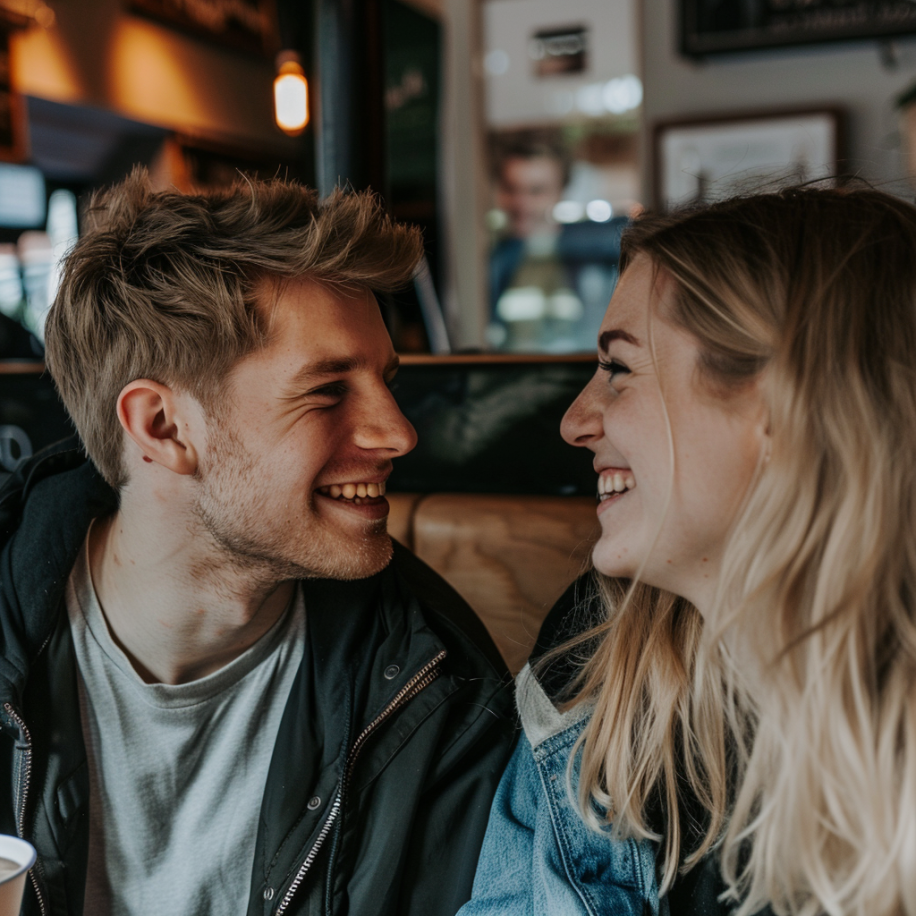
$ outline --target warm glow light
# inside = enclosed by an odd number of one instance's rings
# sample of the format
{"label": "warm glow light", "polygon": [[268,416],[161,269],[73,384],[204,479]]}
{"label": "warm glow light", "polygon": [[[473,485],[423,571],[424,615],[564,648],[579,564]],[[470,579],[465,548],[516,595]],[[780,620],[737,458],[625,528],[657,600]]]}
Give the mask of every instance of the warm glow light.
{"label": "warm glow light", "polygon": [[279,65],[278,74],[274,81],[275,120],[278,126],[287,134],[293,136],[301,134],[309,121],[308,100],[308,86],[302,67],[296,60],[287,59]]}

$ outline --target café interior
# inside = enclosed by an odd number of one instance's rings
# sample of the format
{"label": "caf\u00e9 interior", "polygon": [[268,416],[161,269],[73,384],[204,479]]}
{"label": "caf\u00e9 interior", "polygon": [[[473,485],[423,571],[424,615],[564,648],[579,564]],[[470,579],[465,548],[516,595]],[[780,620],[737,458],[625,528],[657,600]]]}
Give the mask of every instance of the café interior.
{"label": "caf\u00e9 interior", "polygon": [[547,609],[586,563],[595,532],[594,481],[588,456],[562,443],[558,429],[563,412],[595,369],[595,335],[617,278],[621,232],[641,211],[712,200],[749,188],[853,176],[912,199],[916,149],[916,6],[904,0],[864,3],[803,0],[268,0],[0,0],[0,478],[37,450],[72,432],[43,364],[42,330],[67,250],[77,240],[90,194],[143,164],[156,188],[205,189],[230,185],[240,175],[295,178],[327,195],[337,186],[374,189],[393,218],[421,227],[427,253],[411,287],[378,302],[402,363],[395,397],[419,433],[419,446],[396,464],[390,483],[391,532],[437,570],[479,611],[511,670],[522,668]]}

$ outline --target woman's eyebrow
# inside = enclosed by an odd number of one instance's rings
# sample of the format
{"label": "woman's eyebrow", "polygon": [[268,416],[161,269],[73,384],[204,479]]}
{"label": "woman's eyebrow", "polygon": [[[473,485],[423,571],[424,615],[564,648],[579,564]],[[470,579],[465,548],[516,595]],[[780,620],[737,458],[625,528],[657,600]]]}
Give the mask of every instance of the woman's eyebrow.
{"label": "woman's eyebrow", "polygon": [[602,332],[598,340],[598,349],[604,352],[606,352],[610,344],[615,340],[622,340],[634,346],[640,346],[639,340],[634,336],[628,332],[621,329],[612,329],[607,331]]}

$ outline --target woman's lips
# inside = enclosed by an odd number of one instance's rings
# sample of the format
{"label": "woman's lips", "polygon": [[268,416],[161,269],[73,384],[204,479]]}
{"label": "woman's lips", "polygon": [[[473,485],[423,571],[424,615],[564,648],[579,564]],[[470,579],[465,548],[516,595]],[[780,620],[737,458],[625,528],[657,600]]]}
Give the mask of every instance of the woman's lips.
{"label": "woman's lips", "polygon": [[597,511],[599,515],[613,503],[615,503],[636,486],[635,478],[629,468],[605,468],[599,474],[597,492],[596,496],[598,503]]}

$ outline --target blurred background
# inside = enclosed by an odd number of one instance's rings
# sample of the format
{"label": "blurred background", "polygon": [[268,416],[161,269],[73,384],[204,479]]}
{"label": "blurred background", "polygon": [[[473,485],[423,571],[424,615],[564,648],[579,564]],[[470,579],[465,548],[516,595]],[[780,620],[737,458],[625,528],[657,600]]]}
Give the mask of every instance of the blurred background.
{"label": "blurred background", "polygon": [[[40,377],[44,318],[56,291],[61,261],[78,236],[90,191],[123,178],[137,162],[147,166],[157,187],[187,190],[227,185],[240,174],[294,177],[327,193],[338,184],[376,189],[393,215],[423,228],[427,258],[411,289],[381,302],[395,346],[419,365],[446,358],[476,366],[457,377],[445,372],[434,401],[406,392],[405,401],[443,426],[442,404],[462,404],[463,417],[478,416],[462,399],[471,388],[513,420],[499,394],[535,414],[553,402],[556,415],[592,368],[595,333],[616,281],[621,231],[641,209],[712,199],[744,189],[853,173],[908,198],[913,195],[910,133],[916,133],[916,3],[898,0],[0,0],[0,466],[8,467],[36,443],[16,416],[53,413],[54,395],[48,379],[18,389],[20,372]],[[495,380],[485,373],[507,359],[532,365],[554,360],[559,389]],[[38,441],[66,429],[52,423]]]}
{"label": "blurred background", "polygon": [[157,186],[187,189],[225,185],[239,174],[292,176],[328,192],[336,183],[376,189],[393,215],[423,227],[428,261],[412,290],[383,304],[396,345],[403,353],[492,352],[563,354],[589,351],[616,278],[620,232],[640,209],[713,198],[745,188],[849,172],[910,196],[909,131],[915,124],[909,91],[916,80],[916,6],[908,0],[432,0],[0,0],[0,358],[40,359],[44,314],[55,293],[60,260],[79,233],[83,208],[91,189],[119,180],[136,162],[147,165]]}

